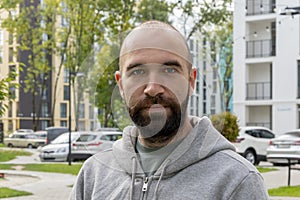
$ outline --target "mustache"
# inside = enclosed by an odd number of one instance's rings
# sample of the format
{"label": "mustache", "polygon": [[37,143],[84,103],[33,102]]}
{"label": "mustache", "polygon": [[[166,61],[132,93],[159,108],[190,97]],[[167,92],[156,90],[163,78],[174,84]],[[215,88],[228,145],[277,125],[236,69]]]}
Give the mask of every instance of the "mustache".
{"label": "mustache", "polygon": [[145,98],[139,101],[132,107],[133,109],[137,108],[141,109],[145,108],[149,108],[153,105],[155,104],[159,104],[163,106],[163,107],[167,107],[171,106],[171,105],[174,100],[169,98],[164,97],[160,95],[152,96],[147,95]]}

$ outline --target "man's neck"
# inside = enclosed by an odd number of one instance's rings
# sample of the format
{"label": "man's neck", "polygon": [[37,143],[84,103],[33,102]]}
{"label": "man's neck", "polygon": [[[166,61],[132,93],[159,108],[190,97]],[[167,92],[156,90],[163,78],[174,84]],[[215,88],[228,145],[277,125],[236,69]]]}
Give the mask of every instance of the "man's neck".
{"label": "man's neck", "polygon": [[182,126],[177,130],[177,134],[173,137],[163,142],[160,141],[154,142],[151,140],[147,140],[147,138],[145,138],[141,137],[141,134],[139,134],[139,140],[142,145],[146,147],[153,148],[159,148],[175,142],[180,140],[184,138],[192,129],[193,128],[188,118],[186,118],[186,119]]}

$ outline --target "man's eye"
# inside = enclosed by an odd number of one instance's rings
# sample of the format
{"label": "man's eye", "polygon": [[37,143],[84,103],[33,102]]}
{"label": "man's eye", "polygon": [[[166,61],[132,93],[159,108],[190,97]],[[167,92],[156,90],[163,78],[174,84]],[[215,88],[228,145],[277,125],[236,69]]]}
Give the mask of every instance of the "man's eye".
{"label": "man's eye", "polygon": [[133,70],[131,74],[133,75],[137,75],[144,74],[144,70],[142,69],[135,69],[137,70]]}
{"label": "man's eye", "polygon": [[177,71],[173,68],[165,68],[165,72],[170,73],[176,73]]}

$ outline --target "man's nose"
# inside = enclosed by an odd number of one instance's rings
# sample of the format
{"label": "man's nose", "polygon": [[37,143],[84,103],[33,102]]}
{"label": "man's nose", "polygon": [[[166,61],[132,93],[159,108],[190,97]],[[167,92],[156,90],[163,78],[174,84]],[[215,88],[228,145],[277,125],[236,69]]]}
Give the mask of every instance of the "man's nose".
{"label": "man's nose", "polygon": [[162,85],[158,84],[159,83],[149,82],[151,83],[147,83],[145,89],[144,88],[144,93],[148,95],[153,97],[157,95],[162,94],[164,93],[164,89]]}

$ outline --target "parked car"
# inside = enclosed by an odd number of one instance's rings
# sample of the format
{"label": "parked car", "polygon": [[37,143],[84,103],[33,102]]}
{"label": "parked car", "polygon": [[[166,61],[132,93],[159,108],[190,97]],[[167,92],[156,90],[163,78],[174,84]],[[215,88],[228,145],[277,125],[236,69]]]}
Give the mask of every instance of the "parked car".
{"label": "parked car", "polygon": [[300,165],[300,129],[295,129],[297,130],[292,130],[284,133],[276,138],[271,140],[270,143],[269,147],[267,149],[267,160],[275,165],[277,165],[288,164],[288,160],[282,158],[291,158],[291,163],[296,164],[294,163],[299,163]]}
{"label": "parked car", "polygon": [[46,127],[47,137],[46,143],[48,144],[52,143],[50,142],[52,141],[60,135],[69,131],[70,130],[66,127],[48,127],[47,129]]}
{"label": "parked car", "polygon": [[4,144],[5,144],[9,147],[22,147],[33,148],[37,148],[40,146],[46,145],[45,144],[46,142],[46,138],[42,138],[37,135],[36,135],[33,133],[24,132],[22,133],[16,133],[9,136],[11,137],[5,138],[4,139]]}
{"label": "parked car", "polygon": [[107,149],[111,148],[114,142],[122,137],[122,132],[114,131],[102,131],[98,132],[90,132],[82,133],[78,139],[73,143],[73,147],[71,153],[71,159],[74,160],[84,160],[88,158],[98,152]]}
{"label": "parked car", "polygon": [[239,135],[237,139],[233,144],[235,145],[237,153],[238,153],[244,157],[250,162],[255,165],[258,165],[260,161],[266,161],[266,155],[267,155],[266,151],[268,147],[269,143],[270,140],[275,137],[275,134],[269,129],[265,127],[251,126],[247,126],[249,127],[240,127]]}
{"label": "parked car", "polygon": [[[41,148],[39,156],[41,161],[66,161],[68,160],[69,148],[69,132],[62,134],[55,139],[49,144]],[[79,138],[80,134],[80,132],[72,132],[71,135],[71,143],[72,143],[77,139]]]}

